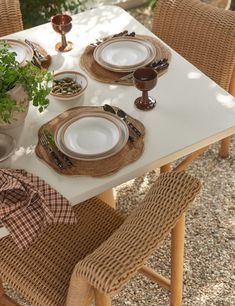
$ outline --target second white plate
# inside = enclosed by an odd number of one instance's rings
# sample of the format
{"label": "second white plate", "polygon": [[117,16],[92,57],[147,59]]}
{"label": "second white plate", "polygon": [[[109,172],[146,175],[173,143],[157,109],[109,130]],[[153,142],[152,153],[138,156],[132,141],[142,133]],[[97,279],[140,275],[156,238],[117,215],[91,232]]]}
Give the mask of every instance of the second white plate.
{"label": "second white plate", "polygon": [[33,50],[25,43],[23,41],[10,39],[7,39],[3,41],[5,41],[10,45],[9,50],[16,53],[16,59],[20,65],[25,65],[26,63],[26,61],[31,61],[33,57]]}
{"label": "second white plate", "polygon": [[125,72],[134,70],[153,61],[156,55],[156,51],[154,46],[148,41],[143,39],[137,38],[129,38],[123,37],[121,38],[113,38],[104,42],[97,47],[94,52],[94,58],[97,63],[103,67],[109,70],[114,71],[120,71]]}
{"label": "second white plate", "polygon": [[62,131],[61,140],[63,144],[68,150],[73,152],[77,154],[86,155],[95,155],[102,154],[112,149],[118,142],[120,138],[121,134],[120,128],[115,124],[111,121],[106,118],[98,117],[92,117],[84,117],[75,119],[67,124]]}
{"label": "second white plate", "polygon": [[68,121],[61,124],[55,132],[55,142],[59,149],[65,154],[75,159],[82,160],[100,160],[111,156],[119,152],[124,147],[128,140],[129,132],[127,125],[119,118],[112,114],[95,111],[89,111],[78,115]]}

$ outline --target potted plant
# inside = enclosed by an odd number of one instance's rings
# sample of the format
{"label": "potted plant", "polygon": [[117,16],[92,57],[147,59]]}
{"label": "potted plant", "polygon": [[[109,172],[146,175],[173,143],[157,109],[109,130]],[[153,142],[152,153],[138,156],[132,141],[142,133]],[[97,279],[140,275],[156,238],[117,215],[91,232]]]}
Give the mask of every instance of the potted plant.
{"label": "potted plant", "polygon": [[49,71],[42,70],[35,66],[31,62],[27,62],[26,65],[22,66],[17,62],[15,52],[10,52],[8,44],[4,42],[0,45],[0,128],[11,128],[20,125],[24,120],[27,113],[29,101],[32,101],[33,105],[37,107],[40,113],[48,106],[49,102],[47,97],[50,91],[50,82],[52,79],[52,75]]}

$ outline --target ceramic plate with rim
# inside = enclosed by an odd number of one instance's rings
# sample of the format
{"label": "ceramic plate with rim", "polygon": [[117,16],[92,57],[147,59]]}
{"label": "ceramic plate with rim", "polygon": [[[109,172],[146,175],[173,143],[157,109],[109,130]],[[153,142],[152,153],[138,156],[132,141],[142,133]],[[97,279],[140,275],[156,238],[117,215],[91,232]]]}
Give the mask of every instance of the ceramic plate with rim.
{"label": "ceramic plate with rim", "polygon": [[156,55],[156,50],[152,43],[148,41],[141,38],[121,37],[110,39],[97,46],[94,52],[94,58],[97,63],[103,67],[109,70],[113,71],[126,72],[134,70],[153,61]]}
{"label": "ceramic plate with rim", "polygon": [[78,115],[58,127],[55,133],[55,142],[59,149],[65,154],[73,158],[80,160],[97,160],[109,157],[119,152],[124,147],[127,142],[129,135],[128,127],[126,125],[121,119],[111,114],[94,111],[89,111],[89,112]]}
{"label": "ceramic plate with rim", "polygon": [[94,116],[87,116],[70,121],[67,125],[65,125],[62,131],[61,140],[64,146],[70,151],[76,154],[85,155],[96,155],[103,154],[111,150],[118,142],[120,138],[121,134],[120,128],[114,123],[110,120],[106,118]]}
{"label": "ceramic plate with rim", "polygon": [[5,41],[10,45],[9,50],[16,53],[16,59],[20,65],[24,65],[26,62],[27,61],[31,61],[33,57],[33,50],[25,43],[23,41],[10,39],[5,39],[7,40],[2,40],[0,41]]}

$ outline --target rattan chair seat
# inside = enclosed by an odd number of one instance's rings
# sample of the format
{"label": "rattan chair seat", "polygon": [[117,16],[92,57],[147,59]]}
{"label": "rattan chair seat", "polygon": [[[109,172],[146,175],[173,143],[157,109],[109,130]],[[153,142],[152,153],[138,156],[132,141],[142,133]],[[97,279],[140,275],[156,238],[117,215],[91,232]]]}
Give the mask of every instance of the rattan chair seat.
{"label": "rattan chair seat", "polygon": [[0,37],[3,36],[19,31],[23,30],[23,26],[22,17],[20,9],[20,5],[19,0],[0,0]]}
{"label": "rattan chair seat", "polygon": [[0,240],[0,277],[12,287],[15,291],[20,293],[34,306],[60,306],[64,305],[71,274],[76,263],[94,250],[118,228],[124,219],[121,215],[97,198],[94,198],[74,206],[78,221],[77,225],[59,225],[51,226],[35,244],[25,250],[19,250],[10,238],[6,237]]}
{"label": "rattan chair seat", "polygon": [[[19,250],[8,236],[0,240],[0,277],[9,284],[13,289],[21,294],[34,306],[87,306],[95,291],[96,306],[107,306],[111,305],[103,294],[113,294],[120,290],[134,273],[143,267],[144,263],[176,224],[200,190],[200,182],[195,178],[185,173],[172,172],[163,174],[158,178],[141,204],[126,218],[100,200],[95,198],[79,204],[75,208],[78,221],[77,225],[56,225],[49,227],[35,244],[24,250]],[[97,301],[97,290],[100,297]],[[10,302],[9,306],[16,305]],[[6,300],[7,296],[2,296]]]}

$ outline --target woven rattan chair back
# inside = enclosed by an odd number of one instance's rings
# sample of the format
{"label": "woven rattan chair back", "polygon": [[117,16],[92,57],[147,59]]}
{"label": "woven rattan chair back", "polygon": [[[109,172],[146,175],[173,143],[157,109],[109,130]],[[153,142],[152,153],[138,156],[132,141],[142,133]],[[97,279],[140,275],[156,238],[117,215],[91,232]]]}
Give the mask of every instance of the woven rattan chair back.
{"label": "woven rattan chair back", "polygon": [[[107,306],[111,305],[110,295],[120,290],[133,274],[143,267],[144,262],[150,256],[167,234],[176,224],[200,190],[200,182],[188,174],[172,172],[161,175],[138,208],[125,219],[115,210],[96,198],[91,199],[76,206],[75,211],[78,221],[77,225],[59,225],[49,227],[37,242],[25,250],[18,249],[9,236],[0,240],[0,277],[21,294],[34,306],[87,306],[92,297],[95,296],[96,306]],[[0,305],[9,306],[17,305],[6,296],[0,282]],[[153,279],[151,272],[144,270],[143,273]],[[170,281],[166,281],[164,286],[170,289]],[[180,303],[171,305],[180,305]],[[70,287],[69,281],[71,276]]]}
{"label": "woven rattan chair back", "polygon": [[[235,12],[217,8],[213,6],[206,4],[199,0],[158,0],[154,15],[152,30],[155,34],[175,50],[219,85],[235,97]],[[229,147],[231,140],[231,136],[222,140],[219,155],[224,158],[229,155]],[[183,170],[196,158],[204,152],[206,148],[196,152],[184,161],[184,163],[179,165],[178,169]],[[169,170],[170,166],[166,164],[165,169]]]}
{"label": "woven rattan chair back", "polygon": [[152,31],[159,37],[174,49],[218,84],[226,90],[232,93],[232,88],[235,96],[235,84],[232,87],[232,83],[235,82],[235,12],[223,10],[204,3],[199,0],[158,0],[154,16]]}
{"label": "woven rattan chair back", "polygon": [[0,0],[0,37],[3,36],[19,31],[23,30],[23,26],[22,17],[21,13],[19,0]]}

